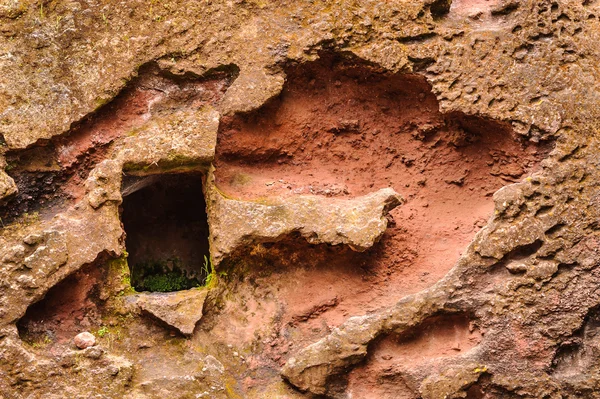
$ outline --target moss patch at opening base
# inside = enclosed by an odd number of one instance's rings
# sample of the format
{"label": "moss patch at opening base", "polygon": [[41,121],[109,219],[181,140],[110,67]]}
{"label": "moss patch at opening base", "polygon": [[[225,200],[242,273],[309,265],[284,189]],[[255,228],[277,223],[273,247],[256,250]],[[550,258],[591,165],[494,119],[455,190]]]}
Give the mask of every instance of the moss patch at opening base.
{"label": "moss patch at opening base", "polygon": [[[132,269],[132,284],[136,287],[136,291],[168,292],[184,290],[203,285],[201,281],[197,278],[188,276],[181,268],[177,266],[181,261],[176,260],[158,261],[154,261],[136,264]],[[204,275],[202,280],[207,279]]]}

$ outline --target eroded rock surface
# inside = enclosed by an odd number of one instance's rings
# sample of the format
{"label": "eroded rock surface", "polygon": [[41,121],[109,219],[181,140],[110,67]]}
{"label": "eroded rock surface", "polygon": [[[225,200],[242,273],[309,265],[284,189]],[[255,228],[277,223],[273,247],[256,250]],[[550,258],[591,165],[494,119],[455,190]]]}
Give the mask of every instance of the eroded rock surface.
{"label": "eroded rock surface", "polygon": [[13,179],[5,173],[3,172],[0,176],[0,199],[3,199],[12,195],[16,193],[17,192],[17,188]]}
{"label": "eroded rock surface", "polygon": [[197,323],[201,318],[203,309],[207,294],[207,290],[193,289],[189,290],[169,293],[143,293],[138,295],[136,304],[140,309],[161,320],[170,326],[175,328],[185,335],[191,335]]}
{"label": "eroded rock surface", "polygon": [[388,223],[387,216],[390,211],[402,203],[402,197],[390,188],[382,189],[374,193],[352,199],[332,199],[316,196],[298,196],[283,200],[275,198],[269,201],[259,202],[238,200],[225,197],[209,183],[208,192],[209,223],[211,227],[211,251],[216,263],[233,252],[258,243],[276,242],[296,233],[312,244],[346,245],[357,251],[364,251],[373,246],[384,233]]}
{"label": "eroded rock surface", "polygon": [[[183,398],[302,398],[317,394],[335,398],[594,398],[600,384],[598,342],[598,198],[599,6],[596,1],[439,0],[282,2],[263,1],[57,2],[12,1],[0,6],[0,376],[0,392],[8,398],[55,397],[158,398],[175,394]],[[146,252],[157,258],[128,264],[127,237],[143,237],[144,230],[122,223],[122,199],[156,183],[161,194],[184,174],[195,174],[200,219],[208,221],[210,250],[184,265],[196,253],[185,238],[197,232],[183,223],[191,201],[180,201],[181,218],[146,224],[150,242],[171,243],[178,236],[180,246],[156,245]],[[183,286],[177,265],[207,286],[187,292],[137,294],[131,284],[131,267],[157,270],[156,287],[173,289]],[[73,337],[85,330],[95,335],[97,344],[81,351],[73,349]],[[138,221],[154,221],[154,215],[142,206]],[[164,329],[165,322],[184,334]]]}

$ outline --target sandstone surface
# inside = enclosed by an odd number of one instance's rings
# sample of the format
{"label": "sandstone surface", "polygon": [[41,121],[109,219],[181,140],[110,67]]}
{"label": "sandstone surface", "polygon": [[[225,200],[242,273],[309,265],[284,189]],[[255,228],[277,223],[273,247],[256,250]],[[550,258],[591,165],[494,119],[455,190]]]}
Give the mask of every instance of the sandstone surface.
{"label": "sandstone surface", "polygon": [[[313,398],[596,398],[600,389],[600,308],[599,201],[600,2],[584,0],[453,0],[275,1],[269,0],[197,1],[13,1],[0,3],[0,395],[9,398]],[[96,344],[80,351],[73,348],[73,338],[84,330],[95,336]]]}
{"label": "sandstone surface", "polygon": [[197,322],[201,319],[205,298],[206,300],[207,290],[191,289],[192,290],[165,293],[138,294],[137,305],[140,309],[161,320],[167,324],[175,328],[185,335],[191,335]]}

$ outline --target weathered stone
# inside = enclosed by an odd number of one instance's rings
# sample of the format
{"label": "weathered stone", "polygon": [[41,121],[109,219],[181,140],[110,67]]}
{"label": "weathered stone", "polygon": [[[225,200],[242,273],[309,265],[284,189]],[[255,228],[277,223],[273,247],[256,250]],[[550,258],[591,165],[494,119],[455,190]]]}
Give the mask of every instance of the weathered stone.
{"label": "weathered stone", "polygon": [[33,233],[24,238],[23,241],[25,244],[33,246],[34,245],[39,244],[43,237],[41,234]]}
{"label": "weathered stone", "polygon": [[[11,320],[15,321],[23,315],[30,304],[42,298],[49,289],[85,264],[93,262],[103,250],[120,255],[120,241],[122,231],[115,202],[108,206],[99,207],[95,212],[91,206],[78,206],[63,213],[51,220],[37,223],[26,227],[9,238],[10,244],[0,250],[0,256],[11,264],[19,262],[20,268],[9,268],[13,281],[19,281],[32,290],[22,290],[21,286],[12,286],[0,292],[0,313],[4,322]],[[43,236],[43,240],[28,253],[21,242],[34,231]]]}
{"label": "weathered stone", "polygon": [[217,360],[214,356],[210,355],[208,355],[204,360],[204,366],[202,370],[202,371],[206,371],[210,373],[211,374],[222,374],[226,371],[222,363]]}
{"label": "weathered stone", "polygon": [[22,260],[25,254],[25,248],[22,244],[18,244],[12,247],[5,247],[4,252],[2,259],[2,263],[14,263],[18,262]]}
{"label": "weathered stone", "polygon": [[386,229],[388,222],[386,216],[389,211],[400,205],[403,201],[402,197],[389,187],[370,194],[352,199],[338,199],[316,196],[297,196],[284,199],[274,199],[263,202],[244,201],[228,198],[222,195],[209,177],[207,184],[207,196],[209,223],[211,231],[211,246],[213,261],[216,265],[228,254],[256,243],[279,241],[296,232],[312,244],[326,243],[333,245],[347,245],[356,251],[364,251],[376,243]]}
{"label": "weathered stone", "polygon": [[143,174],[159,170],[168,170],[175,171],[179,168],[185,170],[198,165],[208,166],[214,158],[219,120],[219,113],[215,110],[208,106],[199,110],[176,111],[172,113],[155,117],[133,132],[119,144],[117,157],[123,164],[128,173],[137,174]]}
{"label": "weathered stone", "polygon": [[[127,137],[109,138],[113,126],[97,130],[90,140],[109,152],[112,165],[102,165],[103,150],[80,162],[85,166],[75,172],[63,169],[52,185],[68,180],[68,193],[78,204],[58,204],[58,215],[45,203],[40,221],[3,226],[0,239],[0,392],[8,397],[101,397],[160,398],[179,392],[181,396],[232,397],[254,386],[274,387],[274,365],[292,355],[283,372],[287,379],[302,389],[342,398],[338,378],[366,359],[378,336],[408,333],[433,314],[463,311],[485,328],[484,338],[472,352],[399,371],[391,379],[410,388],[409,397],[506,397],[523,398],[596,397],[600,383],[597,348],[599,292],[598,226],[600,203],[598,192],[599,50],[598,1],[447,1],[281,2],[256,1],[214,2],[31,2],[16,0],[0,4],[0,168],[5,169],[4,155],[22,159],[10,167],[24,167],[28,152],[44,145],[61,151],[87,134],[78,124],[101,117],[124,87],[146,94],[162,88],[135,85],[135,75],[154,62],[162,72],[203,79],[228,69],[237,80],[215,104],[215,115],[255,110],[282,91],[286,66],[314,60],[325,52],[356,55],[382,72],[409,72],[420,75],[432,86],[442,112],[490,118],[509,124],[525,139],[546,144],[557,137],[556,148],[549,156],[541,145],[538,153],[548,158],[535,178],[501,190],[495,196],[495,214],[465,250],[449,276],[424,291],[408,297],[399,289],[398,304],[340,324],[343,317],[356,315],[348,303],[344,313],[312,322],[309,336],[283,322],[287,304],[268,302],[268,295],[232,305],[238,287],[259,290],[258,265],[239,271],[215,307],[222,310],[236,306],[249,310],[228,322],[236,328],[200,331],[225,369],[248,378],[227,385],[221,376],[204,382],[202,369],[221,370],[198,363],[199,371],[174,370],[183,354],[207,349],[190,346],[183,349],[146,329],[116,341],[109,351],[123,351],[130,359],[107,355],[98,360],[73,354],[60,367],[38,342],[28,345],[19,338],[15,324],[30,305],[42,299],[51,288],[104,252],[118,256],[125,249],[118,208],[123,160],[116,155],[131,147],[129,171],[139,174],[207,167],[213,157],[192,131],[202,124],[190,116],[186,97],[161,115],[152,115],[143,128]],[[271,204],[214,196],[208,213],[217,216],[214,258],[254,242],[275,240],[283,229],[272,212],[298,209],[304,215],[309,203],[322,210],[311,198],[287,199]],[[350,240],[295,216],[282,219],[286,227],[295,226],[309,241],[351,244]],[[234,349],[260,365],[249,370],[227,357],[226,345],[243,340],[240,324],[253,329],[252,345]],[[0,171],[0,198],[17,199],[14,179]],[[272,319],[261,319],[267,331],[258,331],[250,315],[256,311],[259,318],[268,306],[278,309]],[[190,122],[184,136],[166,122],[174,117]],[[288,397],[280,386],[247,397]],[[353,230],[356,250],[368,247],[373,239],[359,240]],[[82,200],[80,179],[85,179],[90,168],[88,190]],[[153,345],[134,352],[139,335]],[[119,327],[143,324],[133,314]],[[219,121],[212,121],[206,139],[213,140]],[[392,142],[383,143],[391,153],[406,151]],[[139,376],[140,385],[131,387],[134,367]],[[518,180],[519,171],[506,175],[506,183]],[[413,265],[409,247],[406,251],[406,269]],[[309,116],[302,130],[312,134]],[[424,138],[423,145],[444,145]],[[56,238],[47,237],[41,232],[57,232]],[[106,293],[102,299],[119,300]]]}
{"label": "weathered stone", "polygon": [[461,368],[457,368],[446,370],[438,375],[430,377],[423,382],[420,388],[423,399],[452,398],[457,398],[468,397],[466,392],[468,388],[472,386],[481,376],[487,372],[487,367],[481,365],[476,363],[467,363]]}
{"label": "weathered stone", "polygon": [[185,335],[191,335],[198,321],[202,318],[204,302],[208,293],[208,289],[195,289],[166,293],[143,293],[137,295],[137,306],[142,310],[161,320],[170,326],[175,328]]}
{"label": "weathered stone", "polygon": [[85,183],[88,201],[95,210],[107,201],[114,201],[120,203],[121,199],[120,189],[122,170],[120,162],[113,160],[105,160],[96,167],[91,173]]}
{"label": "weathered stone", "polygon": [[281,374],[295,386],[302,390],[321,395],[327,393],[327,381],[330,376],[340,373],[350,365],[357,363],[367,355],[367,345],[379,335],[382,327],[382,321],[376,317],[363,316],[350,318],[345,324],[338,329],[336,328],[328,337],[305,348],[300,356],[291,358],[282,369]]}
{"label": "weathered stone", "polygon": [[68,259],[67,247],[65,233],[60,231],[51,230],[49,231],[44,231],[43,236],[44,244],[37,247],[34,252],[23,260],[23,265],[28,269],[32,269],[37,275],[48,275],[56,271],[58,268],[66,263]]}
{"label": "weathered stone", "polygon": [[[156,398],[170,395],[174,392],[180,392],[184,393],[179,397],[186,398],[207,398],[224,399],[228,398],[224,385],[215,383],[206,383],[200,379],[185,375],[180,376],[171,376],[159,377],[151,380],[143,381],[138,388],[143,394],[150,398]],[[188,392],[194,392],[192,397]]]}
{"label": "weathered stone", "polygon": [[144,380],[137,386],[133,397],[139,397],[139,395],[146,395],[142,397],[152,398],[172,395],[173,392],[179,392],[181,397],[186,398],[229,398],[228,391],[228,386],[224,375],[225,369],[222,363],[217,360],[214,356],[210,355],[203,358],[199,356],[190,355],[192,356],[182,356],[181,360],[184,366],[182,372],[174,375],[159,375],[153,378]]}
{"label": "weathered stone", "polygon": [[89,332],[82,332],[74,337],[74,344],[80,349],[85,349],[94,346],[96,343],[96,339],[94,335]]}
{"label": "weathered stone", "polygon": [[268,72],[263,69],[255,70],[250,70],[244,69],[227,92],[222,105],[222,112],[225,114],[231,114],[237,112],[247,112],[257,108],[279,94],[283,86],[284,78],[281,74],[273,74]]}
{"label": "weathered stone", "polygon": [[0,200],[8,197],[14,194],[18,191],[17,187],[13,179],[7,174],[2,170],[0,170]]}
{"label": "weathered stone", "polygon": [[98,346],[95,346],[95,342],[93,345],[89,346],[83,350],[82,354],[87,358],[97,360],[101,358],[104,355],[105,351],[104,349]]}

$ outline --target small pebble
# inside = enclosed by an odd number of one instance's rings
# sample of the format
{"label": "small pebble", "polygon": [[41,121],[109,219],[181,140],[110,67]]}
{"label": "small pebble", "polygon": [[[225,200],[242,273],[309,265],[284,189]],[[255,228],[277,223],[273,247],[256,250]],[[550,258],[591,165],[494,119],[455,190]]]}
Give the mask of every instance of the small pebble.
{"label": "small pebble", "polygon": [[95,345],[96,341],[94,335],[89,332],[83,332],[75,336],[74,341],[75,345],[80,349],[84,349]]}

